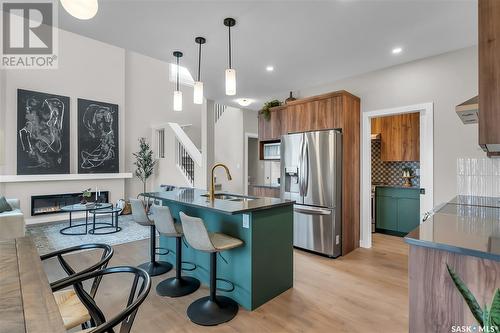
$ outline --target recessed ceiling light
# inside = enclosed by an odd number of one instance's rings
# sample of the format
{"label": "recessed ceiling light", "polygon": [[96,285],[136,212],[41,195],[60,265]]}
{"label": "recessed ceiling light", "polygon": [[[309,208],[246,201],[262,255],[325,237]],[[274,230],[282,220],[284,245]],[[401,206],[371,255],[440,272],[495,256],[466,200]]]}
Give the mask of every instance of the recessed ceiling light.
{"label": "recessed ceiling light", "polygon": [[244,106],[245,107],[250,105],[253,101],[252,99],[244,98],[240,98],[235,100],[240,106]]}
{"label": "recessed ceiling light", "polygon": [[401,53],[403,49],[400,47],[396,47],[392,49],[392,54],[399,54]]}
{"label": "recessed ceiling light", "polygon": [[270,72],[273,71],[274,71],[274,67],[270,65],[266,67],[266,71]]}

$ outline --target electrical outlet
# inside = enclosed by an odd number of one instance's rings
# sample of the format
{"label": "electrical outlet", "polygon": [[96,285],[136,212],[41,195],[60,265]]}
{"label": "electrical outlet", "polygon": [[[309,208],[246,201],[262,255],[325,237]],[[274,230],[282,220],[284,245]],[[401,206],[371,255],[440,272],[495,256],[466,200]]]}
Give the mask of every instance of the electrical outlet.
{"label": "electrical outlet", "polygon": [[243,214],[243,220],[242,227],[248,229],[249,227],[249,222],[250,218],[248,214]]}

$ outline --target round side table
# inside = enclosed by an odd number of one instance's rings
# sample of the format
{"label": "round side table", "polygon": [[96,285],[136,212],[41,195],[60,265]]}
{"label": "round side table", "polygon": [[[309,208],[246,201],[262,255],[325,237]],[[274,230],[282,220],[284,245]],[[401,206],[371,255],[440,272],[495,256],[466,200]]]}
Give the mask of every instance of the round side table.
{"label": "round side table", "polygon": [[[103,209],[112,208],[112,205],[108,203],[102,203],[98,204],[92,203],[86,204],[77,204],[69,205],[61,207],[61,211],[68,212],[69,214],[69,226],[65,227],[60,230],[60,233],[64,235],[83,235],[87,234],[88,230],[88,219],[89,211]],[[85,212],[85,223],[73,225],[72,220],[72,212]],[[78,227],[83,227],[81,226],[85,226],[85,232],[69,232],[67,231]]]}
{"label": "round side table", "polygon": [[[98,235],[103,235],[116,233],[122,230],[118,223],[119,219],[118,218],[119,214],[122,210],[116,207],[107,207],[109,208],[91,210],[89,213],[93,215],[93,219],[92,228],[88,232],[89,234]],[[111,223],[101,222],[96,222],[96,215],[105,215],[108,214],[111,216]],[[115,229],[110,231],[97,231],[103,229],[111,229],[109,228]],[[96,225],[102,225],[97,227]]]}

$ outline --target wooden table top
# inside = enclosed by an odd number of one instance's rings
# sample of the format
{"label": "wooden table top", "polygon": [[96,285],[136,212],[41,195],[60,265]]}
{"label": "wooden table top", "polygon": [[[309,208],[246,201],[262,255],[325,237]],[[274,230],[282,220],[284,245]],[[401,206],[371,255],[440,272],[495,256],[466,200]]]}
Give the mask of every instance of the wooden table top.
{"label": "wooden table top", "polygon": [[35,245],[29,237],[24,237],[0,242],[0,332],[16,333],[20,332],[27,333],[65,333],[64,325]]}

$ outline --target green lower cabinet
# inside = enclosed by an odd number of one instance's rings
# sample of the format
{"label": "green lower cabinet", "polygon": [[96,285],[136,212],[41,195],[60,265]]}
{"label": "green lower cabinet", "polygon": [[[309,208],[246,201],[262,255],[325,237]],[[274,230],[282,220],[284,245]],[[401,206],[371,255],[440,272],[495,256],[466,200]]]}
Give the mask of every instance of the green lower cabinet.
{"label": "green lower cabinet", "polygon": [[376,189],[376,228],[378,232],[382,232],[394,235],[403,236],[418,226],[420,221],[420,212],[419,189],[406,189],[398,188],[382,187]]}
{"label": "green lower cabinet", "polygon": [[381,196],[377,196],[376,199],[376,227],[379,229],[392,230],[397,231],[397,217],[398,219],[397,199],[391,197]]}
{"label": "green lower cabinet", "polygon": [[419,225],[419,221],[420,211],[419,200],[415,199],[399,198],[397,207],[398,205],[397,216],[398,214],[397,225],[398,223],[397,229],[399,232],[408,233],[414,229]]}

